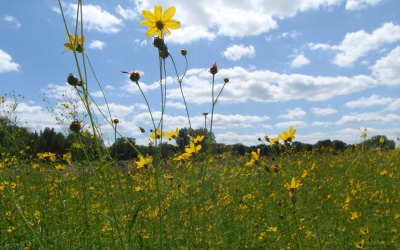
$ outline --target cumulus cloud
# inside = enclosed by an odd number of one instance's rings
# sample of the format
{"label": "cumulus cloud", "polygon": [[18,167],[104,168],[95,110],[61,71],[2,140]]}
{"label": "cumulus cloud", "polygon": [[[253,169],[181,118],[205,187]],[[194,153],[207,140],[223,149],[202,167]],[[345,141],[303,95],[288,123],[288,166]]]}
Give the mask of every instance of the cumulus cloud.
{"label": "cumulus cloud", "polygon": [[[120,31],[120,27],[122,24],[122,20],[109,13],[108,11],[104,10],[98,5],[86,4],[88,5],[83,5],[82,9],[83,15],[85,18],[84,27],[90,30],[95,30],[104,33],[116,33]],[[66,10],[66,14],[75,20],[77,9],[77,4],[68,4]]]}
{"label": "cumulus cloud", "polygon": [[20,22],[14,17],[12,16],[7,15],[2,19],[6,22],[10,22],[9,23],[13,24],[13,28],[19,29],[21,26]]}
{"label": "cumulus cloud", "polygon": [[379,113],[371,112],[367,112],[369,113],[363,113],[348,115],[343,116],[341,119],[336,122],[337,125],[341,125],[355,123],[361,123],[365,124],[370,123],[393,123],[398,122],[400,121],[400,117],[399,115],[391,114],[383,115]]}
{"label": "cumulus cloud", "polygon": [[[262,34],[278,28],[278,21],[286,18],[295,16],[297,13],[312,10],[330,8],[336,6],[340,6],[343,0],[324,0],[302,1],[295,0],[277,1],[268,1],[250,0],[246,1],[238,0],[225,0],[217,1],[211,0],[193,1],[189,4],[184,0],[178,0],[173,2],[177,10],[174,19],[179,20],[182,26],[181,29],[174,31],[174,36],[168,38],[170,42],[183,44],[202,39],[212,40],[218,35],[232,37],[242,37]],[[155,0],[146,0],[148,1],[134,0],[135,10],[139,14],[144,9],[153,11],[154,5],[160,5],[160,2]],[[284,35],[294,37],[298,35],[296,32],[290,32]],[[178,38],[175,34],[180,34]]]}
{"label": "cumulus cloud", "polygon": [[301,67],[310,63],[310,60],[307,58],[302,54],[298,55],[297,55],[290,64],[290,67],[293,68],[297,68]]}
{"label": "cumulus cloud", "polygon": [[137,13],[135,11],[128,7],[123,8],[121,5],[117,5],[116,10],[116,12],[120,15],[121,15],[124,20],[132,20],[136,18],[137,17]]}
{"label": "cumulus cloud", "polygon": [[400,46],[397,46],[396,48],[391,51],[388,55],[378,60],[371,68],[374,76],[376,76],[379,80],[385,84],[392,85],[400,85]]}
{"label": "cumulus cloud", "polygon": [[337,110],[336,110],[332,108],[311,108],[311,109],[316,116],[324,116],[332,114],[337,113]]}
{"label": "cumulus cloud", "polygon": [[12,61],[12,57],[7,53],[4,51],[0,49],[0,73],[12,71],[19,71],[19,69],[20,65]]}
{"label": "cumulus cloud", "polygon": [[355,101],[351,101],[346,103],[345,106],[349,108],[362,108],[386,105],[394,100],[391,98],[385,98],[375,94],[372,94],[370,97],[366,98],[362,98]]}
{"label": "cumulus cloud", "polygon": [[373,6],[383,1],[381,0],[347,0],[345,8],[348,10],[353,11],[363,9],[368,7],[369,6]]}
{"label": "cumulus cloud", "polygon": [[229,60],[236,61],[240,60],[243,57],[247,57],[251,58],[254,57],[255,51],[254,47],[251,45],[247,46],[247,47],[242,44],[238,45],[232,45],[226,48],[226,50],[222,52],[222,55]]}
{"label": "cumulus cloud", "polygon": [[333,60],[333,63],[341,67],[350,67],[360,58],[364,56],[369,52],[380,48],[384,45],[389,44],[396,42],[400,40],[400,25],[396,25],[390,22],[391,23],[385,23],[380,27],[369,33],[362,30],[355,32],[347,33],[344,38],[340,44],[331,46],[326,44],[316,43],[318,44],[310,43],[309,44],[310,49],[314,50],[318,49],[327,50],[331,50],[337,52],[337,53]]}
{"label": "cumulus cloud", "polygon": [[296,107],[298,108],[292,109],[287,109],[287,114],[283,115],[280,115],[278,116],[284,118],[294,120],[302,119],[306,114],[306,112],[300,108]]}
{"label": "cumulus cloud", "polygon": [[[220,97],[219,102],[228,103],[242,103],[250,100],[263,103],[274,102],[280,102],[289,100],[304,99],[311,101],[317,101],[326,100],[336,96],[345,95],[357,92],[377,86],[377,80],[369,76],[360,75],[349,77],[340,76],[332,77],[314,76],[299,74],[282,74],[266,70],[248,70],[241,67],[235,67],[226,69],[219,69],[219,76],[230,78],[230,82],[225,86],[223,94]],[[199,104],[209,102],[209,97],[211,94],[211,86],[210,75],[206,69],[193,69],[188,71],[182,85],[187,102]],[[167,98],[177,99],[181,98],[181,94],[180,89],[175,87],[167,89]],[[216,82],[215,88],[217,90],[222,87],[222,79],[221,82]]]}
{"label": "cumulus cloud", "polygon": [[106,44],[105,42],[97,40],[93,40],[89,45],[89,48],[93,49],[97,49],[102,50],[103,48]]}

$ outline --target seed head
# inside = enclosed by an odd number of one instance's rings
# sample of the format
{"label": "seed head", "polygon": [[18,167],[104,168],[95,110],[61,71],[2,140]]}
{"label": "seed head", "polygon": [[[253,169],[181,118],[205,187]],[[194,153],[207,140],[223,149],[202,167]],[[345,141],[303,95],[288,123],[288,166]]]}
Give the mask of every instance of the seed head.
{"label": "seed head", "polygon": [[216,61],[210,68],[209,72],[214,75],[218,73],[218,71],[217,66]]}

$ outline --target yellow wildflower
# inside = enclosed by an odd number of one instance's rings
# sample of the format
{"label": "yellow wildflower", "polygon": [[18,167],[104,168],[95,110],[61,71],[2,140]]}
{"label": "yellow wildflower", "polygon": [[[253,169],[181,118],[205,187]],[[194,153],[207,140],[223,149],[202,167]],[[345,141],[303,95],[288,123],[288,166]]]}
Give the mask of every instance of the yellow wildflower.
{"label": "yellow wildflower", "polygon": [[256,164],[256,166],[259,162],[260,154],[260,148],[257,148],[257,152],[251,152],[251,156],[252,156],[251,160],[248,162],[247,162],[245,166],[251,166]]}
{"label": "yellow wildflower", "polygon": [[177,127],[175,131],[166,132],[165,135],[169,140],[175,139],[179,134],[179,131]]}
{"label": "yellow wildflower", "polygon": [[82,53],[84,49],[83,50],[84,36],[83,34],[78,40],[78,36],[77,33],[75,37],[72,35],[68,33],[67,36],[67,37],[69,40],[69,42],[64,44],[64,47],[66,47],[66,50],[62,53],[64,53],[70,50],[72,51],[76,51],[80,53]]}
{"label": "yellow wildflower", "polygon": [[283,134],[279,134],[278,137],[283,140],[285,141],[289,141],[290,142],[295,139],[294,133],[295,135],[296,131],[296,129],[294,129],[292,125],[291,127],[290,125],[289,132],[285,131],[283,131]]}
{"label": "yellow wildflower", "polygon": [[286,183],[285,186],[285,188],[289,190],[292,193],[294,190],[299,188],[302,184],[303,183],[298,182],[295,177],[292,177],[291,184]]}
{"label": "yellow wildflower", "polygon": [[152,162],[153,160],[152,156],[146,155],[148,156],[144,157],[141,155],[139,155],[139,161],[135,161],[136,164],[138,169],[141,168],[148,168]]}
{"label": "yellow wildflower", "polygon": [[169,35],[171,34],[169,29],[176,29],[180,28],[180,22],[172,19],[176,11],[176,9],[173,5],[163,12],[161,6],[156,5],[154,9],[154,13],[147,10],[143,10],[142,15],[146,20],[140,21],[140,25],[148,26],[149,28],[146,33],[146,37],[149,37],[154,34],[161,38],[164,38],[164,31]]}

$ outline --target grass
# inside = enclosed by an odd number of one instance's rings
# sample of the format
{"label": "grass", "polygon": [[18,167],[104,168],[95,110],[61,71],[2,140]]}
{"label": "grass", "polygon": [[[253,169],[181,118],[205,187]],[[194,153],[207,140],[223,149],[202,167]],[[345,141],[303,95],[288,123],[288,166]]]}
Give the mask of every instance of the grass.
{"label": "grass", "polygon": [[[261,166],[244,167],[250,156],[239,157],[227,154],[209,158],[209,167],[205,178],[200,178],[202,160],[177,167],[170,159],[166,163],[168,167],[158,173],[162,212],[159,211],[156,183],[156,173],[154,169],[143,169],[135,170],[133,165],[128,165],[125,171],[108,170],[106,174],[100,175],[95,171],[83,170],[81,166],[70,167],[60,171],[55,169],[55,164],[41,164],[36,168],[29,166],[14,166],[2,169],[0,192],[2,205],[0,211],[3,217],[0,228],[0,248],[5,249],[21,249],[30,245],[35,250],[41,245],[43,249],[112,249],[118,246],[128,249],[157,249],[159,242],[158,226],[160,213],[163,221],[163,247],[167,249],[197,249],[201,248],[222,249],[287,249],[354,249],[357,243],[369,249],[399,249],[398,234],[400,222],[399,179],[400,151],[374,151],[348,150],[336,156],[328,152],[299,153],[274,159],[263,159],[269,167],[269,172]],[[104,179],[107,183],[117,218],[111,215],[110,207],[105,198],[106,191],[100,179]],[[285,186],[294,176],[303,183],[291,195]],[[279,166],[279,173],[273,170],[273,165]],[[131,223],[140,206],[135,223]]]}

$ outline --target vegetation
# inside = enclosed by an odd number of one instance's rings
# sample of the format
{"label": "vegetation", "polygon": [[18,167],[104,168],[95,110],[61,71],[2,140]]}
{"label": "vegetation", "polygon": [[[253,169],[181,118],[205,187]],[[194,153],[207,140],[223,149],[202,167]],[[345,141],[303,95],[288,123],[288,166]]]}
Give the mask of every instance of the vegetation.
{"label": "vegetation", "polygon": [[[400,150],[383,135],[368,138],[366,128],[361,135],[361,143],[348,145],[340,141],[323,140],[311,145],[295,141],[296,129],[292,127],[273,138],[258,138],[260,145],[248,147],[242,144],[226,145],[216,142],[213,132],[213,118],[217,102],[229,79],[224,77],[218,92],[215,88],[215,76],[218,72],[217,63],[212,64],[209,70],[212,78],[212,113],[204,113],[205,127],[201,129],[192,128],[184,93],[181,87],[182,98],[186,107],[188,127],[169,131],[163,131],[163,119],[166,101],[166,72],[160,70],[161,118],[155,119],[141,87],[139,71],[126,72],[141,92],[151,117],[150,130],[139,128],[149,141],[149,145],[137,145],[135,138],[124,138],[118,131],[119,120],[99,108],[89,95],[88,72],[93,73],[97,83],[101,86],[84,48],[82,1],[78,0],[75,30],[71,35],[64,19],[68,42],[64,44],[66,51],[72,52],[78,76],[68,74],[67,79],[78,98],[57,102],[57,109],[48,108],[56,119],[68,132],[66,136],[49,127],[36,133],[17,125],[17,118],[14,113],[20,99],[16,97],[0,97],[0,106],[3,110],[0,121],[0,249],[355,249],[399,249],[398,235],[400,215]],[[147,35],[158,34],[153,43],[159,56],[159,69],[164,69],[168,59],[175,64],[164,40],[164,33],[180,27],[180,23],[172,18],[176,10],[173,6],[162,12],[161,6],[156,6],[154,12],[144,11],[142,24],[149,27]],[[114,142],[109,148],[105,145],[96,113],[114,130]],[[188,66],[182,75],[177,73],[177,82],[181,85]],[[186,50],[180,52],[187,64]],[[60,11],[64,18],[62,5],[59,0]],[[205,126],[208,114],[209,126]]]}

